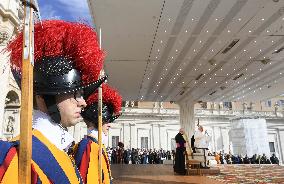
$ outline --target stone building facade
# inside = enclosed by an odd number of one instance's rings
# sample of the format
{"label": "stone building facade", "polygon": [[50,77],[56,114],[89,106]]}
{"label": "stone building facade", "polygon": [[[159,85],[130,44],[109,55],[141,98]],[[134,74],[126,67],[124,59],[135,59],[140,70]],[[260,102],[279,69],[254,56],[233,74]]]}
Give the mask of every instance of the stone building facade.
{"label": "stone building facade", "polygon": [[0,139],[9,139],[15,135],[19,134],[19,122],[20,118],[19,114],[20,102],[21,97],[20,90],[15,81],[11,72],[9,64],[9,53],[2,52],[6,46],[10,39],[17,33],[22,21],[23,17],[23,9],[20,0],[5,0],[0,2],[0,53],[0,88],[1,86],[0,95],[0,128],[1,126],[0,135]]}

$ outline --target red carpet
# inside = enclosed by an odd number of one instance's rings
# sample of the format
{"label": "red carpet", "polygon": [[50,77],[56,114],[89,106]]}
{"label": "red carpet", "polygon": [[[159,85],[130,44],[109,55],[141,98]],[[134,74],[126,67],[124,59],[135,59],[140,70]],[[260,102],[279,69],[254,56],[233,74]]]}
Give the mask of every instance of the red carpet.
{"label": "red carpet", "polygon": [[253,184],[258,183],[258,184],[275,183],[282,183],[284,184],[284,166],[272,165],[224,165],[219,165],[220,170],[220,174],[215,176],[207,176],[207,177],[226,183],[234,184],[235,183]]}

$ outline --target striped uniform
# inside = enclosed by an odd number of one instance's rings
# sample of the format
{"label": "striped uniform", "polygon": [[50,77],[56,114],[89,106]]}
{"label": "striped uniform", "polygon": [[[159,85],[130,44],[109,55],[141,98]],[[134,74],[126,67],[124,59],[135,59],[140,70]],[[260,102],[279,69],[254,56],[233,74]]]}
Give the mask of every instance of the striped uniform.
{"label": "striped uniform", "polygon": [[[78,144],[76,149],[75,150],[74,154],[75,162],[81,174],[84,183],[89,184],[98,183],[99,179],[98,164],[99,159],[98,158],[99,151],[99,147],[97,139],[93,137],[89,136],[87,136],[87,137],[81,140]],[[112,184],[111,177],[110,165],[109,162],[108,155],[104,146],[103,147],[102,170],[103,174],[102,175],[103,180],[103,184]]]}
{"label": "striped uniform", "polygon": [[[32,163],[31,167],[32,171],[32,177],[31,175],[32,184],[70,184],[83,184],[83,182],[79,172],[74,163],[67,154],[63,151],[59,149],[53,144],[37,130],[34,129],[32,139]],[[0,179],[1,183],[6,184],[11,184],[18,183],[18,155],[19,141],[10,142],[2,141],[0,143]]]}

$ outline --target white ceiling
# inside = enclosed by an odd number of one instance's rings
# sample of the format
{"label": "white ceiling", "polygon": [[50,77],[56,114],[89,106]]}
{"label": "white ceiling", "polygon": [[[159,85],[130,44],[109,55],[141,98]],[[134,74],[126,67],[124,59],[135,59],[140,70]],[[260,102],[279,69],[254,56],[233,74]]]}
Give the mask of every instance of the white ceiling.
{"label": "white ceiling", "polygon": [[[277,53],[272,53],[284,46],[284,0],[144,0],[88,0],[96,28],[102,28],[102,46],[107,52],[105,64],[105,69],[109,75],[109,83],[120,91],[124,100],[155,101],[179,101],[189,99],[207,101],[252,101],[265,99],[284,93],[284,51]],[[233,40],[239,40],[227,53],[221,53]],[[262,59],[269,59],[266,65],[262,63]],[[195,80],[200,74],[204,74],[199,80]],[[238,75],[242,76],[233,81]]]}

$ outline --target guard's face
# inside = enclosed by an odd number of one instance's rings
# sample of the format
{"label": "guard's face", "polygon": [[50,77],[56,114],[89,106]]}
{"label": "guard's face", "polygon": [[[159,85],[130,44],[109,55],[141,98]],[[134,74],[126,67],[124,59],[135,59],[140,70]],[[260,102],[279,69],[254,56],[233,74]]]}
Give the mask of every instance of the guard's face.
{"label": "guard's face", "polygon": [[110,127],[110,123],[106,123],[102,125],[102,130],[105,135],[108,135],[108,132]]}
{"label": "guard's face", "polygon": [[78,91],[73,94],[71,94],[61,95],[56,98],[57,100],[57,105],[60,113],[61,119],[61,123],[64,127],[68,127],[76,125],[77,123],[81,121],[82,117],[81,116],[81,110],[87,105],[85,101],[82,97],[83,93],[82,95],[81,91]]}

